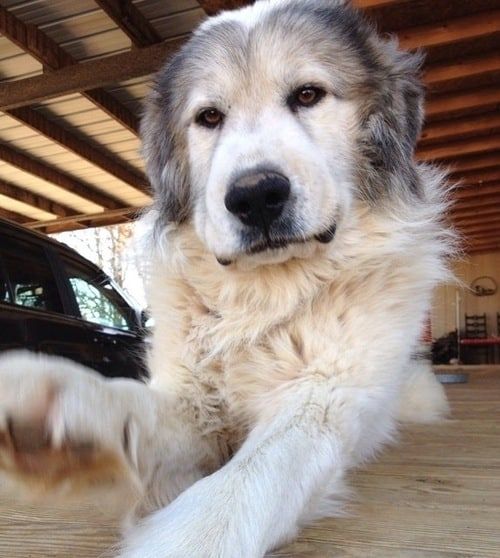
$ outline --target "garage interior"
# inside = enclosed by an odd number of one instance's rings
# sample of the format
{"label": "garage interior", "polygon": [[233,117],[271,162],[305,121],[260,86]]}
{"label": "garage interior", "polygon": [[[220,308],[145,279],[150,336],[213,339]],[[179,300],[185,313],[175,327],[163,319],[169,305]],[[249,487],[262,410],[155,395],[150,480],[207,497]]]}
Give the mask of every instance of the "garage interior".
{"label": "garage interior", "polygon": [[[500,306],[500,292],[494,287],[500,276],[500,0],[353,0],[383,33],[396,34],[404,49],[424,49],[427,55],[422,78],[427,86],[426,123],[416,154],[419,161],[437,163],[449,169],[449,181],[457,185],[448,219],[464,237],[464,255],[455,265],[464,286],[443,286],[436,294],[431,320],[432,338],[437,339],[457,329],[466,337],[467,316],[484,316],[487,351],[482,340],[463,347],[463,355],[479,365],[469,368],[469,384],[448,386],[453,412],[451,420],[443,425],[405,429],[400,446],[386,452],[378,462],[353,475],[356,492],[352,517],[323,522],[304,532],[299,541],[272,556],[409,558],[494,557],[500,553],[500,440],[497,433],[500,416]],[[142,101],[150,89],[154,72],[186,39],[192,29],[209,14],[251,3],[239,0],[0,0],[0,217],[46,234],[128,222],[151,200],[139,149],[139,124]],[[7,491],[0,491],[0,557],[99,557],[117,536],[113,520],[92,504],[80,510],[44,509],[15,504]],[[491,292],[479,297],[476,285]]]}

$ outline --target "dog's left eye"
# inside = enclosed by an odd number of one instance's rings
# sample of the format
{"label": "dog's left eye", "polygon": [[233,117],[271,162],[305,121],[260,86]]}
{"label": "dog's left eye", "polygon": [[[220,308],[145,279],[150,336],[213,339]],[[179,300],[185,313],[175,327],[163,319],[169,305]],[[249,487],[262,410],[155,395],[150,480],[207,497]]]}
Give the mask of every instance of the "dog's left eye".
{"label": "dog's left eye", "polygon": [[222,124],[224,118],[224,114],[215,108],[206,108],[199,112],[196,118],[196,123],[207,128],[215,128]]}
{"label": "dog's left eye", "polygon": [[287,102],[288,106],[294,111],[302,107],[307,108],[314,106],[326,95],[326,91],[318,87],[309,85],[305,85],[297,89],[288,97]]}

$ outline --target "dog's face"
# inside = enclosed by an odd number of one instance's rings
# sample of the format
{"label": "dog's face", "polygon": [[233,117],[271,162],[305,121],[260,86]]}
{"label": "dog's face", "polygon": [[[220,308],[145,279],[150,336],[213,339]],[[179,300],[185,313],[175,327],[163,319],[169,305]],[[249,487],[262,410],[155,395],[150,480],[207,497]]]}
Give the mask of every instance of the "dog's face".
{"label": "dog's face", "polygon": [[261,262],[282,261],[300,253],[307,254],[307,247],[330,243],[354,201],[362,199],[376,206],[392,196],[413,194],[419,188],[411,159],[421,122],[421,90],[413,75],[416,65],[413,59],[378,39],[356,14],[336,0],[274,0],[236,12],[230,12],[205,23],[160,75],[143,124],[146,161],[164,222],[192,220],[199,237],[222,264],[246,257]]}

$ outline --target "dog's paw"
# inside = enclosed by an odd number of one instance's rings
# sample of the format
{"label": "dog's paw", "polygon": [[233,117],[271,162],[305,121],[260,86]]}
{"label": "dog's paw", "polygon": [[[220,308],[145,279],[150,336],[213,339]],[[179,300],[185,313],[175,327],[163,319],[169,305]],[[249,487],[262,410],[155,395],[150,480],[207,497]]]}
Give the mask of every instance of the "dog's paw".
{"label": "dog's paw", "polygon": [[68,360],[22,352],[7,353],[0,358],[0,470],[12,477],[40,488],[50,488],[63,484],[75,488],[95,483],[110,482],[131,474],[130,425],[125,410],[121,408],[107,382],[91,371]]}

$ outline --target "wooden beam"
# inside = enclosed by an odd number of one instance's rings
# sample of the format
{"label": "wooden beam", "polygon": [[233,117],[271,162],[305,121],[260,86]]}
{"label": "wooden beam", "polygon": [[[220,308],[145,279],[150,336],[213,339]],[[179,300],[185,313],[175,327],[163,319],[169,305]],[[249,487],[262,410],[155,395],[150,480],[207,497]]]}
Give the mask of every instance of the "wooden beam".
{"label": "wooden beam", "polygon": [[472,217],[460,218],[453,218],[453,223],[458,227],[470,227],[487,225],[493,223],[500,222],[500,209],[496,214],[488,215],[484,216],[480,214]]}
{"label": "wooden beam", "polygon": [[492,228],[492,229],[474,232],[475,231],[467,231],[466,236],[471,239],[474,239],[474,241],[479,241],[493,239],[500,241],[500,228]]}
{"label": "wooden beam", "polygon": [[117,159],[102,147],[97,148],[93,146],[76,136],[71,134],[64,128],[58,124],[49,120],[35,110],[28,107],[21,107],[7,112],[13,118],[79,156],[108,173],[128,184],[140,191],[149,194],[149,185],[147,179],[143,174],[121,161]]}
{"label": "wooden beam", "polygon": [[487,108],[495,109],[500,103],[500,87],[496,86],[472,89],[452,94],[442,94],[438,96],[431,96],[427,102],[426,107],[426,115],[434,120],[472,109]]}
{"label": "wooden beam", "polygon": [[76,214],[71,216],[58,218],[52,220],[30,221],[26,223],[26,226],[32,229],[39,229],[55,225],[67,224],[76,222],[81,223],[95,223],[111,219],[126,218],[131,218],[138,215],[142,209],[137,207],[123,207],[119,209],[90,214]]}
{"label": "wooden beam", "polygon": [[454,192],[453,196],[455,200],[462,199],[470,199],[492,195],[500,195],[500,180],[499,182],[490,184],[486,186],[464,186],[457,188]]}
{"label": "wooden beam", "polygon": [[446,164],[450,166],[451,171],[455,174],[462,172],[471,171],[479,169],[486,169],[499,166],[500,157],[500,151],[483,155],[470,156],[462,158],[458,158],[441,163]]}
{"label": "wooden beam", "polygon": [[485,171],[470,171],[463,173],[453,173],[448,176],[451,181],[460,181],[462,189],[472,189],[472,187],[481,187],[492,182],[500,182],[500,157],[498,161],[499,166],[484,170]]}
{"label": "wooden beam", "polygon": [[53,184],[84,199],[107,209],[114,209],[124,206],[121,202],[105,193],[91,187],[69,175],[60,171],[57,169],[8,146],[0,143],[0,159],[6,163],[17,168],[22,171],[37,177],[45,181]]}
{"label": "wooden beam", "polygon": [[500,134],[493,136],[488,136],[475,139],[474,138],[460,141],[447,142],[418,149],[416,153],[417,159],[421,161],[431,161],[447,159],[452,157],[483,153],[500,149]]}
{"label": "wooden beam", "polygon": [[467,250],[467,253],[472,255],[476,255],[485,254],[498,251],[500,250],[500,244],[493,244],[482,248],[481,247]]}
{"label": "wooden beam", "polygon": [[458,211],[462,209],[466,210],[479,208],[496,206],[500,209],[500,193],[494,193],[496,194],[481,196],[476,196],[472,198],[465,198],[457,199],[453,205],[453,210]]}
{"label": "wooden beam", "polygon": [[431,66],[425,69],[424,77],[424,83],[428,86],[430,90],[439,87],[452,84],[455,82],[469,78],[477,78],[491,72],[496,72],[500,71],[500,53],[494,53],[481,56],[470,57],[462,59],[454,63],[447,62]]}
{"label": "wooden beam", "polygon": [[478,115],[466,116],[464,117],[433,122],[424,127],[419,142],[420,146],[436,143],[445,140],[462,139],[472,136],[488,132],[500,132],[500,113],[495,112]]}
{"label": "wooden beam", "polygon": [[184,43],[186,39],[180,38],[174,40],[97,59],[68,66],[43,75],[5,83],[0,83],[0,110],[4,111],[10,109],[40,102],[56,97],[93,89],[138,77],[146,76],[155,72],[164,64],[166,59],[177,51]]}
{"label": "wooden beam", "polygon": [[[77,64],[77,60],[75,59],[48,36],[35,26],[23,22],[0,5],[0,31],[3,35],[43,64],[45,69],[55,70]],[[99,89],[92,91],[85,91],[81,93],[97,106],[137,136],[139,127],[138,118],[127,108],[105,90]]]}
{"label": "wooden beam", "polygon": [[398,31],[399,41],[402,48],[407,49],[427,48],[440,45],[444,45],[482,37],[492,35],[498,32],[498,23],[500,19],[500,10],[492,10],[449,20],[442,22],[418,26],[411,28]]}
{"label": "wooden beam", "polygon": [[22,188],[9,182],[0,179],[0,194],[16,200],[48,213],[61,217],[66,217],[76,213],[71,207],[61,204],[50,199]]}
{"label": "wooden beam", "polygon": [[101,8],[131,40],[134,45],[138,47],[142,47],[161,42],[161,38],[157,32],[151,24],[138,8],[129,0],[94,0]]}
{"label": "wooden beam", "polygon": [[448,215],[456,222],[460,222],[466,220],[470,218],[475,219],[473,218],[485,219],[500,216],[500,207],[490,206],[491,207],[474,208],[466,207],[456,208],[452,207]]}
{"label": "wooden beam", "polygon": [[468,239],[469,243],[472,247],[477,248],[481,246],[489,246],[493,244],[495,245],[498,244],[500,245],[500,239],[497,235],[493,235],[489,237],[479,238],[472,238]]}
{"label": "wooden beam", "polygon": [[6,219],[6,220],[21,224],[23,224],[31,220],[26,216],[16,212],[1,208],[0,209],[0,218]]}
{"label": "wooden beam", "polygon": [[461,225],[457,225],[457,228],[465,234],[487,231],[491,229],[496,229],[500,230],[500,215],[497,219],[493,219],[485,221],[480,224],[467,224],[465,223]]}
{"label": "wooden beam", "polygon": [[228,10],[240,8],[245,6],[253,4],[254,0],[198,0],[200,5],[203,9],[209,16],[214,15],[219,12],[224,10]]}

